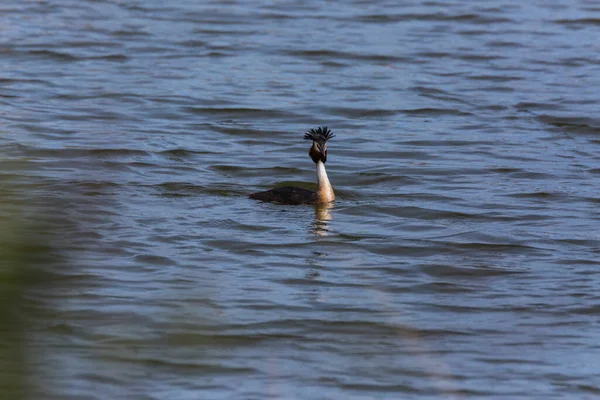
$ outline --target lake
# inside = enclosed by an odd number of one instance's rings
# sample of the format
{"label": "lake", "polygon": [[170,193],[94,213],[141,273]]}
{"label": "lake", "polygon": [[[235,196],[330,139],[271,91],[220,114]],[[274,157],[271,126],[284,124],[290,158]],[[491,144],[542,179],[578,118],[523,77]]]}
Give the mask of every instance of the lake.
{"label": "lake", "polygon": [[[49,399],[591,399],[600,395],[600,194],[600,119],[598,112],[600,77],[600,4],[589,1],[305,1],[142,1],[95,0],[7,1],[0,6],[3,22],[0,31],[0,175],[2,202],[0,217],[51,243],[61,261],[40,265],[43,280],[24,289],[23,302],[32,315],[24,327],[30,397]],[[316,175],[303,132],[326,125],[337,135],[329,142],[327,170],[338,200],[329,206],[289,206],[252,201],[247,194],[285,184],[315,187]]]}

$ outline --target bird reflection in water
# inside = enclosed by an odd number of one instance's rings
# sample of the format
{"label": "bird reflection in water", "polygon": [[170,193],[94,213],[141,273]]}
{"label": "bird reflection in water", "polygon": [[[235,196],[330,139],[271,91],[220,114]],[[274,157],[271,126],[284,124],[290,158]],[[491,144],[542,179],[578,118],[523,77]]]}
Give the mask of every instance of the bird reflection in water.
{"label": "bird reflection in water", "polygon": [[332,211],[334,204],[332,203],[325,203],[323,204],[317,204],[315,207],[315,218],[312,231],[315,234],[319,236],[330,236],[329,227],[329,221],[333,219]]}

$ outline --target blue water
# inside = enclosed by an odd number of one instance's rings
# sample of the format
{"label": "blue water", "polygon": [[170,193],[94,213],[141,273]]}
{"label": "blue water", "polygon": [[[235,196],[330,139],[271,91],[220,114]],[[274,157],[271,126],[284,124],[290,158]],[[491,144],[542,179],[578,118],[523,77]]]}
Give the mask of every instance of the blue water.
{"label": "blue water", "polygon": [[[384,399],[593,398],[600,393],[599,288],[600,120],[597,115],[600,80],[600,6],[587,1],[463,1],[245,2],[7,1],[0,6],[3,22],[0,32],[0,180],[3,192],[0,215],[50,238],[62,261],[47,272],[46,286],[28,288],[36,313],[26,331],[32,397],[48,399],[333,399]],[[325,124],[337,135],[329,143],[327,170],[338,199],[331,207],[287,206],[255,202],[246,195],[282,184],[313,186],[316,178],[303,132]]]}

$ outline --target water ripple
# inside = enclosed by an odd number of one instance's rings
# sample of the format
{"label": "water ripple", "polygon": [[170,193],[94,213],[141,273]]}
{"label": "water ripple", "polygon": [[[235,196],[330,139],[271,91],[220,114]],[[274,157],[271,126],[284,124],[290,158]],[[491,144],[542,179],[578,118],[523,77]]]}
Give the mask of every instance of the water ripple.
{"label": "water ripple", "polygon": [[[49,246],[23,245],[43,236],[62,257],[56,264],[45,262],[39,273],[28,270],[18,314],[27,322],[14,328],[27,333],[27,354],[35,368],[28,372],[43,398],[457,398],[584,398],[598,393],[597,343],[600,236],[597,220],[600,139],[597,113],[599,8],[583,2],[522,3],[413,1],[400,3],[376,0],[329,4],[314,2],[248,4],[236,1],[153,3],[62,1],[3,4],[3,74],[0,78],[2,133],[0,137],[0,218],[6,231],[1,240],[34,257]],[[328,144],[327,170],[338,199],[333,207],[291,206],[257,203],[247,197],[250,192],[288,185],[315,189],[317,177],[302,133],[325,124],[337,134]],[[4,365],[6,370],[22,363],[21,357]]]}

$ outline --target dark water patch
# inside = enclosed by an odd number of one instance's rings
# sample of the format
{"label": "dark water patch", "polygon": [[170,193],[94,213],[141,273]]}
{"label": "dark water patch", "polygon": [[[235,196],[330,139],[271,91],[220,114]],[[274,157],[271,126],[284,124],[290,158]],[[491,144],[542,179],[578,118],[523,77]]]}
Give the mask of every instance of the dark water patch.
{"label": "dark water patch", "polygon": [[82,94],[73,92],[71,93],[58,93],[51,97],[52,100],[57,101],[63,101],[82,102],[93,101],[99,99],[114,99],[119,101],[137,105],[141,104],[145,104],[145,99],[141,98],[137,95],[132,93],[128,93],[106,92],[90,94]]}
{"label": "dark water patch", "polygon": [[449,95],[449,93],[439,88],[431,86],[414,86],[409,88],[409,90],[412,90],[418,92],[422,94],[436,95],[445,96]]}
{"label": "dark water patch", "polygon": [[514,88],[506,86],[488,86],[486,87],[482,87],[481,90],[483,90],[487,92],[514,92],[515,90]]}
{"label": "dark water patch", "polygon": [[343,60],[355,60],[377,62],[398,62],[405,62],[410,63],[414,60],[404,57],[400,57],[391,55],[375,54],[364,54],[331,50],[285,50],[283,53],[296,57],[312,60],[328,61],[332,59]]}
{"label": "dark water patch", "polygon": [[470,54],[463,54],[454,56],[454,58],[467,61],[471,61],[475,62],[482,61],[490,61],[501,60],[507,58],[504,56],[499,55],[483,54],[472,53]]}
{"label": "dark water patch", "polygon": [[138,11],[142,13],[147,13],[151,15],[165,13],[163,14],[168,14],[176,9],[169,7],[162,7],[155,5],[151,6],[153,7],[144,6],[143,3],[133,2],[135,3],[127,3],[120,5],[125,9],[133,11]]}
{"label": "dark water patch", "polygon": [[44,80],[32,78],[30,79],[20,79],[10,78],[0,77],[0,84],[36,84],[51,85],[51,82]]}
{"label": "dark water patch", "polygon": [[399,187],[404,187],[410,185],[419,185],[420,183],[417,179],[406,176],[399,176],[393,173],[373,172],[359,174],[355,182],[356,186],[368,186],[381,184],[385,187],[393,186],[394,188]]}
{"label": "dark water patch", "polygon": [[289,334],[301,335],[308,340],[312,337],[315,332],[321,332],[327,334],[338,334],[343,333],[345,337],[349,339],[353,336],[360,338],[369,332],[375,333],[384,337],[396,337],[401,336],[416,337],[424,337],[465,336],[469,333],[461,330],[445,329],[420,329],[409,325],[374,321],[348,320],[341,319],[323,320],[309,318],[300,320],[288,319],[278,319],[260,323],[255,323],[239,326],[231,326],[227,331],[240,333],[247,332],[253,332],[257,334],[280,331]]}
{"label": "dark water patch", "polygon": [[[148,162],[140,161],[116,161],[106,160],[102,162],[104,166],[114,170],[125,171],[136,171],[141,172],[142,169],[153,170],[157,173],[164,173],[159,166],[157,166],[154,162],[146,161]],[[184,169],[183,167],[179,169]]]}
{"label": "dark water patch", "polygon": [[454,22],[478,24],[484,24],[507,23],[512,21],[505,18],[488,16],[480,14],[474,14],[470,13],[464,14],[450,14],[438,12],[439,13],[425,13],[421,14],[415,13],[385,14],[374,14],[364,15],[353,19],[366,23],[374,23],[378,24],[393,23],[407,21],[434,21]]}
{"label": "dark water patch", "polygon": [[129,57],[123,54],[106,54],[108,55],[104,55],[92,56],[82,57],[81,60],[101,60],[105,61],[122,62],[129,60]]}
{"label": "dark water patch", "polygon": [[527,102],[520,102],[516,104],[515,103],[514,108],[521,112],[530,113],[530,117],[535,119],[536,114],[533,113],[529,110],[535,110],[554,111],[562,109],[564,107],[560,103],[556,102],[557,103],[549,103]]}
{"label": "dark water patch", "polygon": [[405,206],[407,207],[402,207],[386,209],[382,209],[380,212],[387,215],[391,215],[397,217],[428,220],[449,219],[471,219],[480,218],[483,216],[476,214],[470,214],[461,212],[426,208],[413,206]]}
{"label": "dark water patch", "polygon": [[293,116],[293,113],[270,109],[246,108],[235,108],[201,107],[183,107],[188,112],[199,115],[204,115],[217,117],[240,118],[260,118],[264,119],[289,117]]}
{"label": "dark water patch", "polygon": [[321,279],[295,278],[288,278],[275,281],[278,283],[286,285],[297,285],[304,286],[302,285],[315,286],[341,286],[364,287],[368,287],[368,285],[354,284],[350,284],[350,285],[346,283],[342,284],[333,282],[326,281]]}
{"label": "dark water patch", "polygon": [[573,384],[569,385],[565,385],[572,389],[577,389],[582,391],[585,392],[593,394],[600,394],[600,385],[596,385],[596,386],[592,385],[582,384]]}
{"label": "dark water patch", "polygon": [[457,97],[450,94],[444,91],[431,87],[415,86],[408,89],[418,92],[420,96],[433,99],[445,101],[455,102],[461,104],[470,104],[462,98]]}
{"label": "dark water patch", "polygon": [[137,54],[143,54],[150,55],[158,57],[159,56],[172,55],[172,51],[173,51],[172,47],[161,46],[154,44],[151,45],[139,46],[131,46],[129,49],[130,52]]}
{"label": "dark water patch", "polygon": [[556,179],[555,175],[547,173],[541,172],[527,171],[524,171],[520,172],[515,172],[511,174],[511,177],[513,178],[520,179],[537,180]]}
{"label": "dark water patch", "polygon": [[102,357],[107,360],[118,361],[124,362],[130,364],[140,364],[149,367],[153,367],[162,370],[169,371],[175,368],[183,373],[188,373],[192,371],[199,373],[210,375],[235,374],[251,374],[257,372],[254,368],[235,366],[229,366],[221,364],[209,364],[200,362],[192,363],[181,360],[162,358],[150,358],[138,353],[130,353],[124,352],[120,354],[116,353],[106,354]]}
{"label": "dark water patch", "polygon": [[356,247],[371,254],[386,257],[391,256],[395,257],[400,256],[410,258],[422,258],[437,257],[445,255],[448,256],[460,254],[466,254],[461,249],[451,245],[445,245],[437,242],[435,247],[429,241],[422,241],[418,243],[400,243],[393,245],[382,243],[378,240],[370,240],[370,237],[365,236],[366,241],[365,244],[355,244]]}
{"label": "dark water patch", "polygon": [[563,59],[564,63],[569,66],[577,66],[596,65],[600,65],[600,60],[596,58],[584,57],[570,57],[567,59]]}
{"label": "dark water patch", "polygon": [[563,117],[548,115],[540,115],[535,118],[540,122],[565,131],[570,133],[595,135],[600,134],[600,122],[595,119],[584,117]]}
{"label": "dark water patch", "polygon": [[167,334],[165,339],[180,346],[195,346],[208,345],[216,347],[232,348],[258,345],[264,342],[270,343],[274,343],[282,341],[297,340],[302,340],[303,336],[292,334],[275,332],[271,333],[251,332],[236,334],[218,330],[209,330],[205,327],[198,332],[183,332]]}
{"label": "dark water patch", "polygon": [[152,241],[161,243],[172,244],[185,244],[191,238],[187,235],[172,235],[168,236],[164,235],[156,235],[148,238],[148,240],[152,242]]}
{"label": "dark water patch", "polygon": [[[466,287],[466,286],[448,282],[429,282],[431,283],[415,284],[408,288],[401,289],[407,291],[414,293],[432,293],[463,294],[467,293],[476,292],[476,289]],[[427,269],[435,269],[435,266],[429,266],[423,270],[431,276],[431,274]],[[436,271],[437,274],[446,277],[450,275],[444,274],[444,272],[448,272],[447,270],[443,272]],[[468,272],[463,275],[472,276]]]}
{"label": "dark water patch", "polygon": [[218,240],[210,240],[204,244],[213,249],[219,249],[236,252],[242,254],[267,255],[274,249],[283,249],[291,245],[293,246],[302,247],[302,243],[290,241],[278,244],[277,243],[263,244],[258,245],[257,243],[244,241]]}
{"label": "dark water patch", "polygon": [[[190,96],[167,94],[162,94],[158,96],[145,96],[144,99],[152,103],[167,104],[171,104],[180,106],[184,104],[188,105],[191,104],[195,105],[200,104],[208,106],[223,105],[230,105],[233,103],[217,99],[207,99]],[[211,127],[207,124],[199,125],[205,127]]]}
{"label": "dark water patch", "polygon": [[591,315],[600,316],[600,303],[596,304],[594,304],[586,306],[582,306],[572,307],[568,308],[568,312],[571,314],[586,315]]}
{"label": "dark water patch", "polygon": [[573,19],[557,19],[550,21],[556,24],[565,25],[569,27],[582,26],[600,26],[600,18],[575,18]]}
{"label": "dark water patch", "polygon": [[52,158],[83,158],[87,157],[98,158],[112,158],[135,157],[146,157],[151,154],[147,151],[123,148],[42,148],[25,145],[20,145],[12,150],[17,151],[27,157]]}
{"label": "dark water patch", "polygon": [[[261,172],[270,172],[271,174],[280,172],[284,174],[296,174],[302,171],[296,168],[275,166],[276,167],[262,167],[254,168],[242,167],[234,165],[225,165],[215,164],[210,166],[210,169],[220,172],[225,173],[244,173],[248,175],[258,176],[261,175]],[[290,181],[282,184],[292,184],[301,183],[301,182]]]}
{"label": "dark water patch", "polygon": [[148,156],[150,153],[146,151],[133,149],[117,148],[99,148],[95,149],[64,149],[68,152],[73,151],[75,154],[82,151],[90,155],[95,156],[112,156],[116,157],[129,156]]}
{"label": "dark water patch", "polygon": [[478,29],[468,29],[464,30],[460,30],[456,31],[457,34],[465,36],[478,36],[487,35],[490,33],[486,30]]}
{"label": "dark water patch", "polygon": [[203,56],[211,58],[223,58],[231,56],[232,54],[227,53],[220,51],[212,51],[205,53]]}
{"label": "dark water patch", "polygon": [[161,155],[170,156],[182,157],[183,158],[192,156],[201,155],[215,154],[214,152],[203,150],[193,150],[182,148],[174,148],[176,149],[171,149],[160,151],[156,153]]}
{"label": "dark water patch", "polygon": [[396,110],[372,109],[356,108],[326,107],[328,108],[324,109],[330,114],[336,116],[340,116],[356,118],[369,118],[386,117],[390,117],[395,115],[400,112]]}
{"label": "dark water patch", "polygon": [[418,109],[411,109],[399,110],[403,113],[409,116],[442,116],[446,115],[463,116],[469,116],[473,114],[455,109],[433,108],[420,108]]}
{"label": "dark water patch", "polygon": [[201,196],[207,192],[207,188],[196,184],[185,182],[166,182],[151,187],[155,189],[163,196],[175,197],[196,196]]}
{"label": "dark water patch", "polygon": [[425,147],[425,148],[430,147],[436,148],[437,147],[473,147],[474,144],[485,145],[493,145],[496,143],[488,140],[480,139],[471,141],[463,140],[449,139],[441,136],[439,140],[422,140],[418,139],[412,140],[403,140],[396,143],[404,146]]}
{"label": "dark water patch", "polygon": [[141,263],[139,264],[162,266],[170,266],[175,264],[174,260],[167,257],[152,255],[138,255],[134,257],[135,261]]}
{"label": "dark water patch", "polygon": [[298,16],[296,15],[289,14],[277,12],[265,12],[261,13],[260,18],[263,18],[269,20],[276,20],[274,21],[283,20],[293,20],[298,18]]}
{"label": "dark water patch", "polygon": [[[600,204],[600,197],[586,197],[582,199],[584,200],[591,203],[596,204]],[[600,173],[599,171],[598,173]]]}
{"label": "dark water patch", "polygon": [[576,259],[562,259],[558,260],[558,263],[562,265],[591,265],[595,266],[600,265],[600,261],[593,259],[584,259],[578,258]]}
{"label": "dark water patch", "polygon": [[140,122],[140,117],[121,111],[103,112],[95,111],[90,108],[86,109],[79,109],[68,111],[64,111],[56,116],[65,121],[79,122],[82,121],[84,122],[95,121],[105,121]]}
{"label": "dark water patch", "polygon": [[535,191],[537,192],[521,193],[514,193],[504,194],[504,196],[516,198],[523,198],[541,200],[555,201],[558,200],[568,200],[572,197],[566,193],[559,192],[555,192]]}
{"label": "dark water patch", "polygon": [[65,52],[56,51],[43,49],[44,50],[15,51],[10,52],[15,55],[21,55],[21,54],[33,56],[37,58],[49,59],[54,61],[67,62],[75,62],[89,60],[96,61],[100,60],[103,61],[124,62],[128,60],[127,56],[123,54],[113,54],[97,55],[83,56],[75,55]]}
{"label": "dark water patch", "polygon": [[[122,376],[116,377],[110,376],[110,375],[94,373],[80,373],[76,376],[87,381],[93,382],[97,384],[105,384],[114,386],[118,386],[122,384]],[[100,400],[99,396],[92,396],[89,400],[96,399]]]}
{"label": "dark water patch", "polygon": [[450,57],[454,56],[452,54],[448,52],[438,51],[419,51],[414,53],[415,56],[419,58],[422,57],[426,58],[437,59],[435,60],[442,58]]}
{"label": "dark water patch", "polygon": [[497,168],[492,168],[487,170],[494,173],[504,174],[519,173],[523,172],[523,170],[519,168],[503,167],[495,167]]}
{"label": "dark water patch", "polygon": [[467,243],[450,241],[432,240],[432,241],[439,245],[448,246],[457,250],[466,251],[474,251],[490,253],[522,253],[526,251],[529,252],[540,252],[541,249],[535,247],[522,244],[510,243],[491,243],[475,242]]}
{"label": "dark water patch", "polygon": [[597,236],[591,235],[586,238],[568,238],[556,239],[554,240],[566,244],[567,244],[585,248],[590,248],[594,250],[600,249],[600,240]]}
{"label": "dark water patch", "polygon": [[234,29],[214,28],[206,28],[198,28],[193,31],[194,34],[202,34],[208,36],[251,36],[260,32],[256,30]]}
{"label": "dark water patch", "polygon": [[472,75],[473,76],[468,76],[467,79],[469,79],[479,81],[505,82],[520,80],[524,79],[525,78],[516,76],[500,75],[480,75],[476,76]]}
{"label": "dark water patch", "polygon": [[61,47],[77,48],[81,48],[86,49],[97,47],[104,49],[113,47],[117,48],[121,48],[121,45],[118,43],[107,41],[102,41],[98,40],[94,41],[88,40],[78,40],[76,41],[65,41],[61,43]]}
{"label": "dark water patch", "polygon": [[145,38],[143,37],[148,37],[152,36],[152,34],[143,30],[131,28],[132,29],[120,29],[112,31],[110,34],[114,36],[123,38],[138,37]]}
{"label": "dark water patch", "polygon": [[252,128],[251,126],[228,126],[218,125],[211,128],[216,131],[223,134],[237,136],[246,136],[260,139],[260,138],[284,135],[289,132],[281,131],[276,129],[272,129],[268,130]]}
{"label": "dark water patch", "polygon": [[184,149],[178,148],[180,149],[173,149],[165,150],[154,153],[155,154],[161,156],[170,161],[178,163],[189,162],[193,160],[197,160],[209,155],[214,155],[215,153],[210,151],[194,150]]}
{"label": "dark water patch", "polygon": [[155,185],[140,186],[150,188],[161,196],[168,197],[200,197],[210,195],[220,197],[236,197],[248,195],[250,193],[238,185],[232,186],[220,184],[206,185],[202,185],[186,182],[166,182]]}
{"label": "dark water patch", "polygon": [[[65,186],[68,190],[72,190],[85,196],[97,196],[113,194],[123,189],[123,185],[113,182],[105,180],[71,180],[58,183]],[[97,213],[110,213],[114,215],[118,213],[108,210],[98,210]]]}
{"label": "dark water patch", "polygon": [[453,197],[439,193],[425,193],[414,192],[410,193],[403,193],[399,195],[402,198],[415,201],[421,202],[425,201],[428,202],[445,203],[449,203],[455,201],[462,200],[456,197]]}
{"label": "dark water patch", "polygon": [[[255,25],[248,18],[248,14],[242,14],[227,12],[222,12],[214,10],[210,10],[204,9],[204,10],[189,12],[184,15],[180,14],[173,18],[163,18],[167,20],[175,20],[179,22],[186,22],[201,25],[236,26],[244,26]],[[161,20],[161,17],[155,17],[156,19]]]}
{"label": "dark water patch", "polygon": [[[333,384],[337,387],[348,390],[352,392],[371,392],[375,391],[379,393],[396,393],[400,392],[408,394],[413,393],[418,393],[424,390],[408,384],[396,384],[374,383],[362,383],[356,382],[350,383],[341,379],[329,378],[327,383]],[[436,392],[432,392],[432,394]]]}
{"label": "dark water patch", "polygon": [[508,48],[515,49],[525,47],[524,45],[518,42],[501,40],[491,40],[486,43],[487,46],[493,47],[504,48]]}
{"label": "dark water patch", "polygon": [[512,358],[508,357],[504,358],[494,357],[495,358],[489,357],[480,357],[476,359],[482,362],[494,364],[505,365],[517,365],[515,366],[528,365],[542,367],[546,366],[547,367],[551,366],[552,364],[543,361],[537,360],[524,360],[521,358]]}
{"label": "dark water patch", "polygon": [[561,68],[565,67],[578,68],[583,66],[587,63],[581,63],[579,58],[561,58],[563,59],[541,60],[531,60],[531,64],[542,66],[542,69],[546,69],[546,67],[556,67]]}
{"label": "dark water patch", "polygon": [[63,62],[70,62],[77,61],[80,59],[75,56],[68,53],[48,50],[30,50],[24,54],[26,54],[41,58],[50,59]]}
{"label": "dark water patch", "polygon": [[321,61],[320,64],[325,67],[332,68],[343,68],[351,66],[351,64],[347,63],[337,62],[339,61],[328,60],[324,60],[326,61]]}
{"label": "dark water patch", "polygon": [[185,40],[178,42],[175,43],[175,45],[187,47],[198,48],[202,48],[207,46],[207,42],[202,40],[195,39],[191,39],[189,40]]}
{"label": "dark water patch", "polygon": [[[522,155],[518,155],[514,151],[514,149],[507,150],[506,152],[493,152],[494,156],[499,160],[506,160],[518,162],[522,163],[526,165],[530,162],[540,162],[541,160],[529,154],[525,153]],[[516,174],[525,174],[525,175],[529,173],[529,171],[521,170],[523,171],[516,172]]]}
{"label": "dark water patch", "polygon": [[372,14],[368,15],[361,15],[352,19],[362,23],[370,23],[379,24],[394,23],[407,20],[407,15],[403,14]]}

